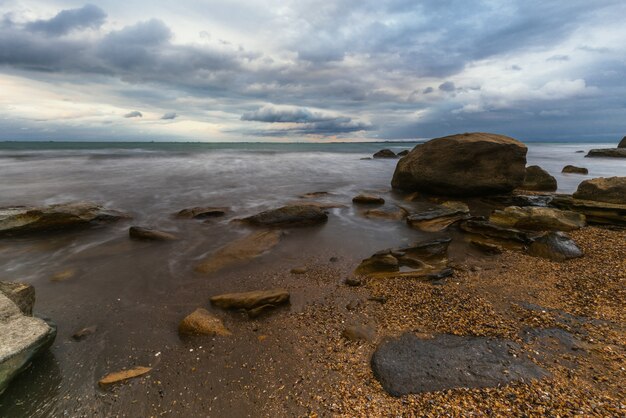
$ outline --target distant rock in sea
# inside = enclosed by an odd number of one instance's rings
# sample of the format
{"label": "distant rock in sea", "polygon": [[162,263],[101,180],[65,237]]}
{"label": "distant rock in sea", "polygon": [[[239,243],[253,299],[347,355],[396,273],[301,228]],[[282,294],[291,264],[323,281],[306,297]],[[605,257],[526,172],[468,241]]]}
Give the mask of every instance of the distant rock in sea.
{"label": "distant rock in sea", "polygon": [[626,136],[624,136],[618,145],[618,148],[626,148]]}
{"label": "distant rock in sea", "polygon": [[626,148],[609,148],[605,149],[593,149],[589,151],[586,157],[597,157],[620,158],[626,158]]}

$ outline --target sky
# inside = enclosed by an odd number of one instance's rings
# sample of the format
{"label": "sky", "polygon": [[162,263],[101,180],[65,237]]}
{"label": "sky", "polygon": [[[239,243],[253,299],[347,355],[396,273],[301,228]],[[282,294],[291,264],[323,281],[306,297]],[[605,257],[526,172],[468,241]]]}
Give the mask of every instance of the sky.
{"label": "sky", "polygon": [[626,132],[626,0],[339,0],[322,2],[318,0],[178,0],[174,2],[115,0],[88,3],[70,0],[0,0],[0,140],[143,141],[352,141],[421,139],[475,131],[500,133],[524,140],[618,141]]}

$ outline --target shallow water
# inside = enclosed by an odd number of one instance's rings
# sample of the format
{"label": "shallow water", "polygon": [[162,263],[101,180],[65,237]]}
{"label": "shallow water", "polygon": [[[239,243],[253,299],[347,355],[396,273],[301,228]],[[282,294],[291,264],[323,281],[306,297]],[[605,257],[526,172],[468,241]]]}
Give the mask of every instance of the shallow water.
{"label": "shallow water", "polygon": [[[319,257],[338,256],[348,260],[362,259],[381,249],[433,237],[405,227],[401,222],[367,219],[351,203],[352,196],[364,191],[383,195],[389,204],[412,205],[391,191],[389,183],[397,160],[361,160],[381,148],[406,149],[414,144],[60,144],[0,143],[0,205],[38,205],[85,199],[131,213],[133,220],[93,229],[62,234],[0,240],[0,279],[30,282],[37,288],[36,312],[54,319],[60,330],[51,351],[43,357],[0,397],[0,416],[105,416],[130,407],[129,416],[142,415],[152,408],[144,402],[118,405],[94,386],[99,377],[135,362],[159,364],[158,352],[185,348],[176,333],[177,322],[188,312],[206,304],[208,297],[219,292],[250,290],[273,282],[271,278],[255,278],[256,272],[280,272]],[[251,230],[229,222],[232,218],[245,216],[299,199],[299,195],[317,190],[331,193],[320,201],[343,203],[347,207],[331,209],[328,223],[321,227],[291,230],[275,250],[241,267],[207,277],[192,271],[200,259]],[[529,144],[528,163],[542,166],[557,178],[560,192],[570,193],[587,177],[626,175],[626,161],[617,159],[590,159],[575,151],[613,146],[609,144]],[[129,225],[153,226],[179,235],[184,239],[171,243],[144,243],[127,240]],[[171,214],[188,206],[230,206],[230,215],[207,222],[172,219]],[[97,324],[97,335],[77,344],[69,338],[77,328]],[[221,359],[253,356],[249,349],[238,345],[221,354]],[[588,176],[559,174],[566,163],[589,168]],[[72,270],[75,277],[61,282],[50,281],[53,274]],[[237,398],[232,389],[215,388],[216,398]],[[306,297],[295,295],[292,310],[306,303]],[[214,401],[215,410],[227,410],[231,404]],[[251,404],[240,410],[241,415],[248,415],[255,407]]]}

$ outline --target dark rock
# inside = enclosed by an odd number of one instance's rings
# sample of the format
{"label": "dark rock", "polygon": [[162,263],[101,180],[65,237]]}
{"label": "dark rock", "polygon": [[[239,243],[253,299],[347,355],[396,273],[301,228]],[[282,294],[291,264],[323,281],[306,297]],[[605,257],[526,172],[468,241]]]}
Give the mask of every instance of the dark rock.
{"label": "dark rock", "polygon": [[440,280],[454,275],[454,270],[451,268],[447,267],[437,272],[427,274],[425,277],[428,280]]}
{"label": "dark rock", "polygon": [[385,304],[387,301],[387,297],[383,296],[373,296],[368,298],[369,301],[378,302],[376,303]]}
{"label": "dark rock", "polygon": [[608,149],[593,149],[589,151],[586,157],[598,157],[619,158],[626,158],[626,148],[610,148]]}
{"label": "dark rock", "polygon": [[221,336],[228,336],[232,334],[223,324],[222,320],[215,316],[205,309],[199,308],[184,318],[179,324],[178,331],[180,335],[198,335]]}
{"label": "dark rock", "polygon": [[566,211],[553,208],[541,207],[520,207],[512,206],[501,210],[497,210],[493,212],[489,219],[491,223],[509,228],[542,231],[572,231],[584,227],[586,223],[585,215],[572,211]]}
{"label": "dark rock", "polygon": [[532,241],[532,234],[512,228],[503,227],[486,221],[478,220],[468,220],[461,222],[460,227],[463,231],[486,238],[494,239],[498,241],[503,241],[521,245],[530,244]]}
{"label": "dark rock", "polygon": [[413,228],[418,229],[423,231],[434,232],[440,231],[445,229],[452,224],[468,217],[469,213],[469,209],[467,205],[461,202],[447,202],[436,208],[423,212],[411,215],[407,217],[407,224]]}
{"label": "dark rock", "polygon": [[385,200],[381,197],[373,195],[367,194],[362,194],[355,196],[352,200],[353,203],[362,204],[384,204]]}
{"label": "dark rock", "polygon": [[75,202],[39,207],[6,207],[0,208],[0,234],[16,234],[60,230],[67,230],[79,227],[91,226],[129,218],[127,214],[112,210],[105,209],[98,205],[88,202]]}
{"label": "dark rock", "polygon": [[0,282],[0,294],[3,294],[16,304],[23,314],[28,316],[32,316],[33,309],[35,301],[35,290],[33,286],[29,284],[16,282]]}
{"label": "dark rock", "polygon": [[577,153],[583,153],[586,151],[582,150],[578,150],[578,151],[575,152]]}
{"label": "dark rock", "polygon": [[256,318],[267,313],[276,309],[278,305],[272,304],[265,304],[260,306],[247,310],[248,317],[252,319]]}
{"label": "dark rock", "polygon": [[611,177],[609,178],[596,178],[584,181],[579,185],[577,191],[572,195],[576,199],[587,200],[618,204],[626,204],[626,177]]}
{"label": "dark rock", "polygon": [[502,206],[515,206],[524,207],[528,206],[547,207],[553,199],[553,195],[527,195],[509,194],[507,195],[502,195],[486,197],[481,199],[485,203]]}
{"label": "dark rock", "polygon": [[588,170],[587,168],[579,167],[571,165],[567,165],[562,169],[562,173],[582,174],[586,175],[587,173],[588,175]]}
{"label": "dark rock", "polygon": [[410,150],[403,150],[398,153],[397,152],[397,156],[405,156],[409,154]]}
{"label": "dark rock", "polygon": [[244,222],[256,226],[283,227],[292,227],[318,225],[327,221],[328,217],[325,211],[317,207],[310,205],[294,205],[290,206],[285,206],[277,209],[269,210],[260,213],[243,219]]}
{"label": "dark rock", "polygon": [[279,305],[289,303],[290,295],[286,290],[280,289],[273,289],[271,290],[224,294],[216,296],[210,298],[210,302],[215,306],[225,309],[244,309],[249,310],[264,305]]}
{"label": "dark rock", "polygon": [[225,207],[195,207],[183,209],[174,215],[179,218],[189,219],[193,218],[200,219],[215,217],[220,217],[225,215],[229,209]]}
{"label": "dark rock", "polygon": [[72,335],[72,339],[76,341],[80,341],[95,333],[98,327],[94,326],[89,326],[91,327],[86,327],[81,329],[77,331]]}
{"label": "dark rock", "polygon": [[299,267],[301,268],[294,268],[290,270],[290,273],[293,274],[299,275],[307,273],[308,269],[304,267]]}
{"label": "dark rock", "polygon": [[409,191],[419,191],[439,195],[470,196],[479,196],[509,192],[521,185],[524,181],[527,149],[525,145],[515,139],[500,135],[483,133],[468,133],[433,139],[414,149],[398,162],[392,181],[393,188]]}
{"label": "dark rock", "polygon": [[371,365],[374,375],[389,394],[395,396],[460,388],[473,388],[494,387],[514,381],[521,380],[539,379],[549,374],[524,356],[515,356],[510,352],[519,350],[519,346],[511,341],[492,338],[468,336],[460,336],[443,334],[431,339],[421,339],[410,333],[406,333],[398,338],[385,341],[379,345],[371,359]]}
{"label": "dark rock", "polygon": [[345,284],[352,287],[357,287],[362,285],[362,283],[361,279],[354,277],[349,277],[345,279]]}
{"label": "dark rock", "polygon": [[376,331],[373,327],[366,325],[358,324],[350,325],[345,328],[342,333],[342,336],[347,339],[354,342],[363,341],[374,341],[376,338]]}
{"label": "dark rock", "polygon": [[552,201],[552,205],[558,208],[580,212],[585,215],[589,224],[606,225],[626,226],[626,204],[616,204],[586,200],[575,199],[567,195],[557,195]]}
{"label": "dark rock", "polygon": [[397,155],[392,151],[388,149],[383,149],[373,154],[373,158],[397,158]]}
{"label": "dark rock", "polygon": [[563,261],[584,256],[583,252],[571,238],[566,234],[562,232],[550,232],[535,239],[528,249],[528,253],[533,256],[544,258],[554,261]]}
{"label": "dark rock", "polygon": [[555,178],[539,166],[528,166],[526,170],[525,178],[523,183],[520,187],[520,189],[534,191],[557,191],[557,182]]}
{"label": "dark rock", "polygon": [[624,136],[620,142],[619,141],[618,148],[626,148],[626,135],[625,138]]}
{"label": "dark rock", "polygon": [[129,237],[136,240],[157,241],[170,241],[179,239],[175,235],[165,232],[145,227],[135,226],[131,226],[129,229]]}
{"label": "dark rock", "polygon": [[339,260],[339,258],[337,257],[333,257],[335,256],[331,257],[330,256],[329,261],[335,263],[333,262],[338,262]]}

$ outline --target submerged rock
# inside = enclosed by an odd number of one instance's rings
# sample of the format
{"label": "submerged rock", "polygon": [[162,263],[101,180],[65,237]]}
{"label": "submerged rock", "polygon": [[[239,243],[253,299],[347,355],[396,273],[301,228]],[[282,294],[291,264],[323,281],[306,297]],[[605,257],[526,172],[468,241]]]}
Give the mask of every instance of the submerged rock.
{"label": "submerged rock", "polygon": [[395,188],[410,191],[419,191],[439,195],[468,196],[478,196],[510,192],[524,181],[527,149],[524,144],[512,138],[500,135],[484,133],[468,133],[433,139],[415,148],[406,156],[398,161],[391,185]]}
{"label": "submerged rock", "polygon": [[579,212],[585,215],[588,224],[609,225],[626,226],[626,204],[617,204],[587,200],[575,199],[571,196],[565,195],[557,195],[552,201],[552,205],[558,208]]}
{"label": "submerged rock", "polygon": [[279,243],[283,233],[275,230],[270,230],[253,233],[230,243],[223,247],[213,254],[209,256],[195,268],[195,271],[206,274],[213,273],[220,270],[249,260],[257,257],[268,251]]}
{"label": "submerged rock", "polygon": [[597,157],[620,158],[626,158],[626,148],[611,148],[607,149],[591,149],[585,157]]}
{"label": "submerged rock", "polygon": [[371,367],[374,375],[389,394],[395,396],[460,388],[475,388],[492,387],[518,380],[541,379],[549,374],[524,356],[514,356],[510,351],[519,349],[519,345],[509,340],[481,337],[440,334],[431,339],[421,339],[411,333],[405,333],[398,338],[386,340],[379,345],[371,359]]}
{"label": "submerged rock", "polygon": [[221,319],[215,316],[205,309],[199,308],[184,318],[179,324],[178,331],[180,335],[198,335],[221,336],[229,336],[233,334],[225,327]]}
{"label": "submerged rock", "polygon": [[586,219],[584,215],[580,213],[572,211],[566,211],[553,208],[537,207],[520,207],[512,206],[501,210],[497,210],[493,212],[489,219],[491,223],[510,228],[543,231],[547,230],[564,231],[569,231],[581,228],[586,225]]}
{"label": "submerged rock", "polygon": [[452,224],[468,217],[469,213],[469,209],[467,205],[461,202],[447,202],[436,208],[423,212],[411,215],[407,217],[407,224],[413,228],[429,232],[433,232],[442,231]]}
{"label": "submerged rock", "polygon": [[190,208],[187,208],[180,211],[175,214],[176,217],[186,219],[190,219],[194,218],[198,219],[202,219],[214,217],[219,217],[223,216],[228,212],[229,208],[225,207],[194,207]]}
{"label": "submerged rock", "polygon": [[210,300],[211,304],[223,309],[241,309],[250,310],[265,305],[269,305],[276,306],[288,303],[290,298],[289,292],[283,289],[274,289],[270,290],[256,291],[224,294],[211,297]]}
{"label": "submerged rock", "polygon": [[520,187],[520,189],[532,191],[557,191],[557,180],[545,170],[538,166],[535,165],[527,167],[523,184]]}
{"label": "submerged rock", "polygon": [[98,328],[94,325],[95,326],[91,326],[83,328],[79,330],[72,335],[72,339],[76,341],[80,341],[95,333],[97,329]]}
{"label": "submerged rock", "polygon": [[589,200],[594,201],[618,204],[626,204],[626,177],[612,177],[608,178],[596,178],[584,181],[579,185],[577,191],[572,195],[576,199]]}
{"label": "submerged rock", "polygon": [[528,253],[533,256],[544,258],[554,261],[563,261],[584,256],[583,252],[571,238],[566,234],[562,232],[550,232],[535,239],[529,247],[528,249]]}
{"label": "submerged rock", "polygon": [[397,156],[394,152],[389,149],[383,149],[373,154],[373,158],[397,158]]}
{"label": "submerged rock", "polygon": [[101,388],[107,388],[112,385],[126,381],[149,373],[153,369],[150,367],[139,366],[134,368],[117,372],[111,373],[100,379],[98,383]]}
{"label": "submerged rock", "polygon": [[38,207],[6,207],[0,208],[0,234],[15,234],[62,230],[95,225],[129,218],[129,216],[121,212],[107,209],[90,202],[74,202]]}
{"label": "submerged rock", "polygon": [[252,216],[242,219],[243,222],[256,226],[281,227],[290,227],[309,226],[321,224],[327,222],[328,216],[324,210],[312,205],[292,205],[283,207],[276,209],[268,210]]}
{"label": "submerged rock", "polygon": [[[24,314],[20,307],[2,292],[0,292],[0,394],[5,390],[11,380],[30,365],[32,361],[36,356],[50,347],[56,336],[56,326],[41,319]],[[25,311],[32,311],[32,306],[28,306]]]}
{"label": "submerged rock", "polygon": [[567,165],[562,169],[562,173],[581,174],[585,175],[588,174],[588,169],[583,167],[579,167],[571,165]]}
{"label": "submerged rock", "polygon": [[135,226],[131,226],[129,229],[129,237],[136,240],[155,241],[171,241],[179,239],[175,235],[162,231],[157,230],[145,227]]}
{"label": "submerged rock", "polygon": [[352,199],[352,202],[358,204],[384,204],[385,200],[381,197],[369,194],[359,194]]}
{"label": "submerged rock", "polygon": [[378,209],[370,209],[364,212],[363,215],[368,218],[373,219],[401,220],[407,217],[409,211],[404,208],[399,206],[393,207],[385,207]]}

